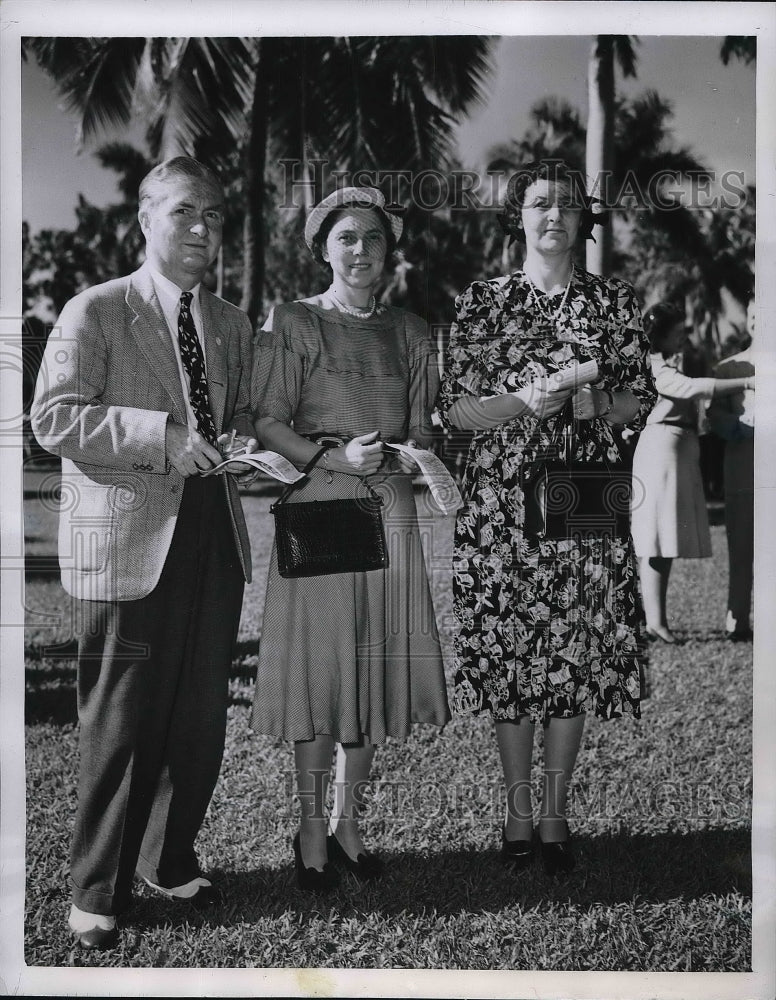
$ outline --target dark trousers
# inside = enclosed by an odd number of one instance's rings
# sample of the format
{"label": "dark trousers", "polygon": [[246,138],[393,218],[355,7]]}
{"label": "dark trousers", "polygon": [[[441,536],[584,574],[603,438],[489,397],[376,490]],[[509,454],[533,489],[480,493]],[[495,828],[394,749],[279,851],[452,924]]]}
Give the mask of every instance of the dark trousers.
{"label": "dark trousers", "polygon": [[148,596],[134,601],[78,603],[83,620],[79,639],[78,706],[80,725],[80,767],[78,803],[71,853],[72,900],[80,909],[102,914],[117,914],[129,906],[134,872],[168,888],[183,884],[200,874],[194,844],[219,774],[225,737],[229,669],[240,616],[244,581],[235,546],[222,483],[215,479],[187,479],[175,530],[159,583]]}
{"label": "dark trousers", "polygon": [[752,598],[754,546],[754,445],[752,440],[738,443],[727,443],[725,451],[725,520],[729,561],[728,609],[733,619],[734,628],[742,631],[749,628]]}

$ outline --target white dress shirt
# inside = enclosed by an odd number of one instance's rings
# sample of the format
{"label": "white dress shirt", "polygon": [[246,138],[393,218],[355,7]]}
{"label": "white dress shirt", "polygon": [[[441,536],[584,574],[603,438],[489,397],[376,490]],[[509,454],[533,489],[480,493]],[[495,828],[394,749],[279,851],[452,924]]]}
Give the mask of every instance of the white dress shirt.
{"label": "white dress shirt", "polygon": [[[178,337],[178,324],[180,309],[180,300],[183,290],[155,269],[149,266],[150,272],[156,293],[166,320],[181,381],[189,426],[197,430],[197,423],[190,401],[190,381],[181,358]],[[191,288],[192,297],[190,309],[197,335],[201,346],[206,374],[207,368],[204,333],[199,295],[200,283]]]}

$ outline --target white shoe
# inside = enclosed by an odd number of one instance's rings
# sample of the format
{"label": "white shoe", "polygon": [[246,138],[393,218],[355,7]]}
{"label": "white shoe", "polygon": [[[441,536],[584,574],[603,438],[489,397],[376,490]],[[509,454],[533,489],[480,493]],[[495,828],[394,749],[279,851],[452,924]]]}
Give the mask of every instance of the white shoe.
{"label": "white shoe", "polygon": [[98,914],[82,910],[72,904],[68,920],[69,926],[79,946],[87,950],[108,950],[114,947],[118,942],[118,935],[115,916]]}
{"label": "white shoe", "polygon": [[116,928],[116,916],[97,914],[81,910],[72,903],[68,920],[68,924],[73,932],[79,934],[98,928],[107,932]]}
{"label": "white shoe", "polygon": [[206,905],[217,900],[218,893],[207,878],[200,876],[182,885],[170,888],[159,886],[143,876],[143,881],[153,890],[173,900],[187,901],[197,905]]}

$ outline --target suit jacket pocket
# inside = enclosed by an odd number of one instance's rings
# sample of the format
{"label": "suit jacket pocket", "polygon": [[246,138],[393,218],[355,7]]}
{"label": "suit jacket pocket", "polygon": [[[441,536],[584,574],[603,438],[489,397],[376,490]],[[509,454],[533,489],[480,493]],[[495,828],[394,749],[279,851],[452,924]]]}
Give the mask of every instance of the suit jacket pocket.
{"label": "suit jacket pocket", "polygon": [[63,475],[62,486],[59,548],[61,562],[79,573],[105,573],[111,558],[115,543],[116,513],[119,502],[120,487],[115,483],[108,485],[97,483],[84,476],[67,477]]}

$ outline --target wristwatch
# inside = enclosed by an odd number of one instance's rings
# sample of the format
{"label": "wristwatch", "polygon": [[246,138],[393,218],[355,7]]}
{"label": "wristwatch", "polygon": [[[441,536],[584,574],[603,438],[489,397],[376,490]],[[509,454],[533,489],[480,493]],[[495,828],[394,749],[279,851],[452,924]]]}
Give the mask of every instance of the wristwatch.
{"label": "wristwatch", "polygon": [[613,410],[614,406],[614,398],[613,393],[609,390],[602,389],[600,391],[605,393],[608,399],[606,407],[603,411],[598,414],[598,418],[603,418],[607,417],[609,413]]}

